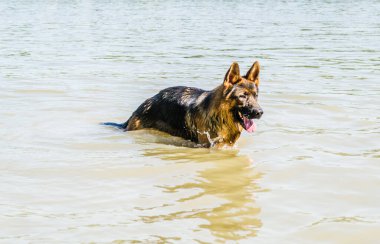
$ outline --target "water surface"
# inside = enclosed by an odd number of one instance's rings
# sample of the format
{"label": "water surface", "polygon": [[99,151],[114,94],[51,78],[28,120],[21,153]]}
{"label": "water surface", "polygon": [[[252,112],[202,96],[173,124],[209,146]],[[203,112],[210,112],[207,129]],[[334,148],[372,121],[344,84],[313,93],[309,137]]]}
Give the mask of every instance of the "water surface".
{"label": "water surface", "polygon": [[[175,242],[190,243],[194,242],[289,243],[327,242],[332,243],[374,243],[380,239],[380,160],[380,82],[380,1],[302,1],[257,3],[213,1],[200,2],[172,1],[153,2],[109,1],[0,1],[0,8],[0,227],[0,241],[5,243],[16,242],[48,243],[61,242]],[[127,133],[99,125],[103,121],[123,122],[148,97],[169,86],[183,85],[211,89],[220,84],[230,64],[234,61],[240,62],[242,72],[246,72],[255,59],[262,63],[260,103],[265,112],[254,135],[243,133],[236,148],[227,150],[194,149],[180,146],[182,142],[161,133],[142,131]]]}

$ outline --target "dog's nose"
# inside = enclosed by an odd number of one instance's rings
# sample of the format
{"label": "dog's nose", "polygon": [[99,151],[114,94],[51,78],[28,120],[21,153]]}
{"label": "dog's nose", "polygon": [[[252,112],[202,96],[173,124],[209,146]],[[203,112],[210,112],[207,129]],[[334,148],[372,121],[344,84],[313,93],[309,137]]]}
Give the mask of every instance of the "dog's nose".
{"label": "dog's nose", "polygon": [[261,118],[262,114],[263,116],[263,111],[260,107],[260,109],[256,109],[253,111],[254,115],[254,117],[258,119]]}
{"label": "dog's nose", "polygon": [[262,116],[264,112],[263,111],[262,109],[259,109],[260,117]]}

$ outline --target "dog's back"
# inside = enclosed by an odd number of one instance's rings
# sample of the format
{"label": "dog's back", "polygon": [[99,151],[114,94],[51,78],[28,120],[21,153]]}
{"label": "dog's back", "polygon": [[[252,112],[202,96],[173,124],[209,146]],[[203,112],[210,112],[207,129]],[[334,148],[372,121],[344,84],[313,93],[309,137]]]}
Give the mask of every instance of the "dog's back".
{"label": "dog's back", "polygon": [[186,139],[195,140],[195,136],[187,125],[186,120],[186,115],[195,111],[192,110],[199,109],[198,105],[199,105],[200,98],[205,97],[208,92],[201,89],[190,87],[178,86],[164,89],[154,96],[148,99],[139,106],[124,125],[125,130],[129,131],[147,128],[152,128],[160,130],[176,136],[182,137]]}

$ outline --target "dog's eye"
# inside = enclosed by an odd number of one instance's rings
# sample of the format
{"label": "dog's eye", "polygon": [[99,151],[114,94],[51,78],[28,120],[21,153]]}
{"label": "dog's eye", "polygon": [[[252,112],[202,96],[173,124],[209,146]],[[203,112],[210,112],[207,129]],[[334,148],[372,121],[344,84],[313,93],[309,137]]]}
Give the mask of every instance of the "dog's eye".
{"label": "dog's eye", "polygon": [[239,98],[242,99],[246,99],[247,97],[247,95],[243,94],[239,95]]}

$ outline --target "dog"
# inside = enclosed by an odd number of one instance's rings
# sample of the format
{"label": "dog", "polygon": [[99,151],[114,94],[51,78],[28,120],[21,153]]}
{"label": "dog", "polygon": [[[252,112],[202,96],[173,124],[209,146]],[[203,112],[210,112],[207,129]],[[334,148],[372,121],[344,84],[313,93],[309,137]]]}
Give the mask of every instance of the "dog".
{"label": "dog", "polygon": [[165,132],[171,135],[184,138],[193,142],[202,147],[216,147],[233,146],[240,136],[243,129],[250,133],[256,131],[256,125],[253,119],[260,119],[263,114],[263,110],[258,103],[260,65],[256,60],[245,76],[241,76],[239,66],[237,62],[233,62],[229,69],[225,75],[223,83],[211,91],[207,91],[192,87],[179,86],[167,88],[161,91],[141,104],[126,122],[122,124],[112,123],[105,123],[103,124],[115,126],[126,131],[130,131],[144,129],[154,129]]}

